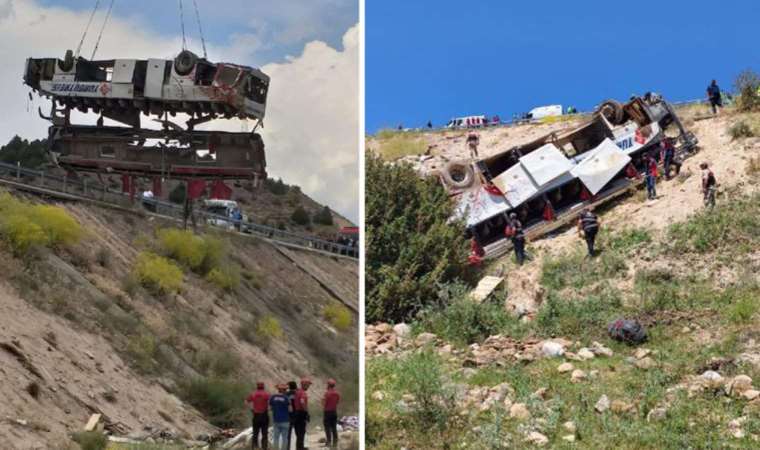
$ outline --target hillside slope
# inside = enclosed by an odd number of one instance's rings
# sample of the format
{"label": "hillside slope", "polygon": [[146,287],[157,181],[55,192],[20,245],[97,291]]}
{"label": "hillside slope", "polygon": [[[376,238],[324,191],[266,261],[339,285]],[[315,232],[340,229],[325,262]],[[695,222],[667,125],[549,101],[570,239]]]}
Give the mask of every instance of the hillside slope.
{"label": "hillside slope", "polygon": [[[107,429],[119,435],[140,432],[147,426],[189,438],[213,431],[212,423],[235,427],[246,423],[240,395],[258,379],[269,385],[306,376],[314,378],[313,395],[320,395],[329,376],[337,379],[345,399],[343,413],[356,413],[358,377],[356,328],[358,305],[358,266],[354,260],[280,247],[252,237],[206,230],[224,243],[224,265],[240,272],[239,284],[226,291],[185,267],[180,293],[160,295],[139,285],[132,274],[139,254],[144,251],[161,252],[157,231],[177,225],[160,219],[77,203],[61,204],[85,230],[85,238],[77,244],[52,250],[36,249],[18,257],[5,248],[0,249],[0,345],[0,371],[4,378],[0,391],[5,400],[0,408],[0,440],[5,448],[45,448],[68,439],[67,433],[81,429],[93,411],[103,413]],[[347,313],[352,324],[339,330],[325,314],[325,308],[337,305]],[[262,319],[277,323],[282,333],[262,333]],[[213,387],[221,388],[219,395],[208,394]],[[206,404],[211,400],[223,403],[220,407]],[[26,200],[35,204],[40,200],[29,196]]]}

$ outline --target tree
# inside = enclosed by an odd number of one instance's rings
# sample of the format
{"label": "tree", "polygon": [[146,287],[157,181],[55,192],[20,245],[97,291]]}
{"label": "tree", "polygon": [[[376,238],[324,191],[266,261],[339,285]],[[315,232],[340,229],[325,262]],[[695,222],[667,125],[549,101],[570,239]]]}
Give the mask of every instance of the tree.
{"label": "tree", "polygon": [[736,90],[738,94],[737,103],[738,110],[747,112],[751,111],[760,110],[760,76],[750,69],[746,69],[739,74],[735,82]]}
{"label": "tree", "polygon": [[306,225],[310,224],[310,217],[307,211],[303,207],[299,205],[293,212],[291,216],[291,220],[295,223],[299,225]]}
{"label": "tree", "polygon": [[421,179],[409,165],[385,164],[379,156],[368,152],[366,156],[366,208],[366,316],[368,322],[384,321],[397,322],[413,318],[422,308],[437,301],[437,290],[441,284],[469,277],[467,262],[467,249],[462,224],[457,221],[450,221],[453,207],[445,190],[435,179]]}
{"label": "tree", "polygon": [[186,195],[186,189],[184,183],[180,183],[170,192],[168,198],[170,202],[177,204],[184,204]]}
{"label": "tree", "polygon": [[267,178],[264,183],[265,187],[273,194],[278,195],[283,195],[287,194],[289,190],[289,186],[286,184],[279,178],[276,180],[269,178]]}
{"label": "tree", "polygon": [[324,206],[323,208],[314,214],[312,221],[317,224],[326,225],[333,225],[333,219],[331,211],[328,206]]}
{"label": "tree", "polygon": [[22,167],[31,168],[37,168],[48,162],[47,153],[47,140],[38,140],[28,141],[16,135],[8,143],[0,148],[0,161],[10,164],[16,164],[18,161]]}

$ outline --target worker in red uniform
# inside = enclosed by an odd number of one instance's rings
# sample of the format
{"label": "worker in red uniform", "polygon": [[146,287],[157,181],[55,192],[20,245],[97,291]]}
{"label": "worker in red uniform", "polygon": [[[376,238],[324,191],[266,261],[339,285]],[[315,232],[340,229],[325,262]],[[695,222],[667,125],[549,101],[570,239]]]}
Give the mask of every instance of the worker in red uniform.
{"label": "worker in red uniform", "polygon": [[[265,386],[263,382],[257,382],[255,391],[246,398],[245,403],[251,405],[253,414],[252,425],[253,435],[252,444],[252,448],[256,449],[260,448],[266,450],[268,449],[268,436],[269,418],[268,414],[269,402],[269,394],[265,391]],[[259,433],[261,433],[261,445],[259,448]]]}
{"label": "worker in red uniform", "polygon": [[338,448],[338,443],[337,422],[338,418],[337,413],[337,406],[340,400],[340,395],[335,387],[337,382],[333,379],[327,379],[327,387],[323,399],[323,421],[326,437],[326,445],[331,448]]}
{"label": "worker in red uniform", "polygon": [[301,379],[301,388],[295,391],[293,402],[293,407],[294,411],[293,424],[296,437],[296,450],[304,450],[305,437],[307,425],[310,419],[308,408],[308,396],[306,392],[312,383],[308,378]]}

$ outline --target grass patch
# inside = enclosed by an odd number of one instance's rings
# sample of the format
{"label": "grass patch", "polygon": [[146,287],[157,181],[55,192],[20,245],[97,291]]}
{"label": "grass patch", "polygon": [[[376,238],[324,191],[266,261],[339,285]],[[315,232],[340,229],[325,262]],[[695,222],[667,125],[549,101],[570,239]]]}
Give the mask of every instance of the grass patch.
{"label": "grass patch", "polygon": [[241,360],[237,354],[228,352],[222,349],[213,349],[200,352],[194,357],[194,366],[204,374],[217,377],[224,378],[231,376],[237,373],[241,367]]}
{"label": "grass patch", "polygon": [[323,308],[323,316],[333,327],[340,331],[347,331],[352,327],[353,321],[352,313],[348,308],[341,304],[336,302],[333,302]]}
{"label": "grass patch", "polygon": [[163,253],[197,273],[207,274],[215,268],[219,268],[226,254],[225,243],[220,239],[210,235],[198,236],[191,231],[172,228],[158,230],[157,235],[160,246]]}
{"label": "grass patch", "polygon": [[584,252],[579,250],[566,254],[554,257],[550,256],[545,258],[542,265],[541,284],[550,289],[559,290],[568,287],[579,289],[589,286],[602,280],[616,277],[627,270],[624,256],[621,252],[608,249],[603,249],[600,255],[594,258],[588,258]]}
{"label": "grass patch", "polygon": [[607,324],[622,311],[622,302],[619,292],[608,285],[602,285],[584,299],[571,299],[563,298],[557,291],[549,291],[545,303],[539,311],[534,324],[535,329],[541,334],[549,336],[599,337],[605,334]]}
{"label": "grass patch", "polygon": [[284,334],[279,321],[274,316],[265,316],[257,321],[253,320],[246,320],[238,327],[237,332],[238,337],[245,341],[267,350],[273,340],[282,338]]}
{"label": "grass patch", "polygon": [[250,390],[246,384],[235,381],[211,377],[213,378],[197,378],[181,385],[180,388],[183,399],[195,407],[204,414],[211,424],[223,428],[228,428],[246,425],[247,414],[243,401]]}
{"label": "grass patch", "polygon": [[213,268],[206,276],[206,280],[223,290],[228,291],[232,291],[238,287],[240,283],[240,272],[237,266],[227,265],[229,266]]}
{"label": "grass patch", "polygon": [[181,269],[169,260],[161,256],[148,252],[141,252],[138,256],[133,272],[134,277],[139,280],[140,284],[152,292],[158,294],[167,294],[181,291],[183,276]]}
{"label": "grass patch", "polygon": [[[427,144],[424,139],[416,133],[402,132],[392,134],[379,140],[379,153],[385,160],[392,161],[408,155],[419,155],[427,151]],[[382,133],[381,131],[378,135]]]}
{"label": "grass patch", "polygon": [[753,137],[755,134],[751,126],[744,121],[738,121],[728,128],[728,134],[731,136],[732,140],[735,140],[743,138]]}

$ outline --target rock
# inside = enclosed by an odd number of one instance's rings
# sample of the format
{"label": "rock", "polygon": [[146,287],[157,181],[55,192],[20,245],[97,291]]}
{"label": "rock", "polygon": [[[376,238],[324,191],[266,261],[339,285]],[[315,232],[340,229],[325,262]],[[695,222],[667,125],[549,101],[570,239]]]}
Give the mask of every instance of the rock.
{"label": "rock", "polygon": [[385,398],[385,394],[381,391],[374,391],[371,396],[372,399],[377,401],[381,401]]}
{"label": "rock", "polygon": [[599,370],[591,370],[589,373],[589,378],[594,379],[596,379],[599,375]]}
{"label": "rock", "polygon": [[434,342],[436,340],[437,336],[432,333],[426,332],[418,335],[415,340],[415,344],[420,347],[427,345]]}
{"label": "rock", "polygon": [[584,381],[587,377],[586,373],[583,370],[577,369],[572,372],[571,377],[571,382],[577,383],[580,382]]}
{"label": "rock", "polygon": [[600,413],[604,412],[610,408],[610,402],[607,396],[606,395],[602,395],[599,399],[595,405],[595,410]]}
{"label": "rock", "polygon": [[644,348],[640,348],[635,351],[634,356],[637,359],[641,359],[651,354],[651,350]]}
{"label": "rock", "polygon": [[590,349],[595,355],[600,356],[612,357],[614,353],[612,350],[606,347],[602,344],[598,342],[594,341]]}
{"label": "rock", "polygon": [[587,348],[582,348],[577,352],[577,356],[584,360],[594,359],[595,355],[592,351]]}
{"label": "rock", "polygon": [[569,435],[565,435],[561,438],[565,441],[570,442],[575,442],[575,435],[573,434],[567,434]]}
{"label": "rock", "polygon": [[707,387],[714,389],[720,387],[723,383],[723,377],[718,373],[709,369],[699,376],[704,382]]}
{"label": "rock", "polygon": [[546,399],[546,395],[549,388],[543,387],[535,391],[531,396],[531,397],[543,400]]}
{"label": "rock", "polygon": [[542,446],[546,445],[549,441],[547,437],[539,432],[533,431],[528,434],[525,441],[533,444],[537,446]]}
{"label": "rock", "polygon": [[405,338],[409,336],[411,332],[411,327],[408,325],[404,323],[400,323],[393,326],[393,332],[396,334],[397,338],[401,338],[401,339]]}
{"label": "rock", "polygon": [[531,414],[524,403],[514,403],[510,408],[510,417],[519,420],[527,420],[531,418]]}
{"label": "rock", "polygon": [[760,395],[760,391],[754,390],[755,389],[750,389],[745,391],[740,395],[746,399],[751,401],[759,397]]}
{"label": "rock", "polygon": [[667,415],[667,409],[663,407],[659,407],[653,409],[649,411],[646,418],[647,422],[653,422],[662,420],[666,419]]}
{"label": "rock", "polygon": [[638,368],[642,370],[647,370],[655,366],[656,365],[653,359],[647,356],[634,362],[634,365]]}
{"label": "rock", "polygon": [[574,370],[574,366],[570,363],[568,362],[564,362],[566,363],[561,364],[557,367],[557,371],[560,373],[564,373],[569,372]]}
{"label": "rock", "polygon": [[548,357],[555,357],[562,356],[565,352],[564,347],[560,344],[556,342],[552,341],[545,341],[542,345],[541,350],[544,355]]}
{"label": "rock", "polygon": [[438,350],[438,353],[442,355],[446,355],[451,354],[453,349],[451,345],[450,344],[446,344]]}
{"label": "rock", "polygon": [[572,421],[567,421],[562,425],[564,429],[570,433],[576,434],[576,428],[577,430],[575,423]]}
{"label": "rock", "polygon": [[752,380],[749,376],[745,375],[737,375],[727,384],[726,388],[726,392],[730,395],[740,395],[744,392],[748,390],[752,389]]}
{"label": "rock", "polygon": [[627,413],[635,407],[633,405],[621,400],[614,400],[611,404],[610,409],[615,413],[620,414]]}

